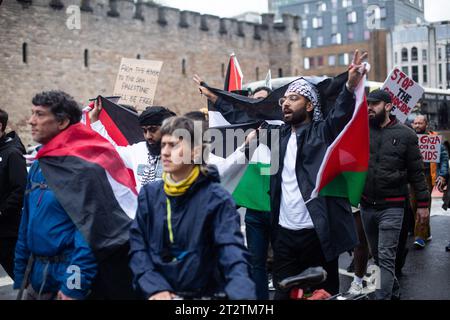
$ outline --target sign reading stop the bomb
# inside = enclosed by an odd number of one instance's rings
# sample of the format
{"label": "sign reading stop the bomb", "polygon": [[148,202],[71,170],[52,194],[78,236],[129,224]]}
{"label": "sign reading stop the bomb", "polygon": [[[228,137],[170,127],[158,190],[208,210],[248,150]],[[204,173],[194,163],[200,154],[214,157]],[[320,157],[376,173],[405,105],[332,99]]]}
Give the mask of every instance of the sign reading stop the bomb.
{"label": "sign reading stop the bomb", "polygon": [[393,108],[391,113],[396,116],[398,120],[404,123],[416,104],[422,97],[424,92],[423,88],[399,69],[395,68],[390,74],[381,88],[389,93],[392,99]]}
{"label": "sign reading stop the bomb", "polygon": [[439,163],[440,161],[441,146],[442,140],[442,136],[436,135],[418,135],[419,146],[424,162],[430,162]]}

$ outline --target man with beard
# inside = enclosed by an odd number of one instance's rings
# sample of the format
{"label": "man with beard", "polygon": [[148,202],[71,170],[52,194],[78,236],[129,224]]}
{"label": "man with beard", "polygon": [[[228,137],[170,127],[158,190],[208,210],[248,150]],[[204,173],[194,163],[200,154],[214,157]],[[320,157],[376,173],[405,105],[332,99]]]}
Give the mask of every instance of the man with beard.
{"label": "man with beard", "polygon": [[430,194],[425,180],[422,157],[418,145],[418,139],[414,131],[402,124],[390,113],[393,107],[391,97],[385,90],[376,90],[367,95],[370,132],[370,154],[367,178],[361,201],[361,214],[364,228],[370,248],[376,264],[380,269],[380,288],[375,291],[376,299],[396,299],[400,298],[399,284],[395,275],[395,267],[396,253],[404,215],[404,210],[408,195],[408,183],[413,187],[417,201],[417,214],[419,222],[423,223],[429,219],[429,212]]}
{"label": "man with beard", "polygon": [[356,50],[353,62],[349,68],[347,84],[343,85],[334,107],[323,121],[320,109],[319,95],[315,86],[303,79],[294,81],[279,102],[283,112],[285,125],[280,127],[268,126],[272,130],[279,129],[279,140],[271,142],[272,156],[276,152],[275,147],[279,146],[278,159],[280,166],[278,172],[271,176],[271,221],[273,233],[273,278],[277,291],[274,299],[288,299],[290,294],[279,287],[280,280],[296,275],[310,267],[321,266],[327,271],[327,280],[319,286],[332,294],[339,293],[338,258],[340,254],[354,248],[358,242],[349,200],[345,198],[322,196],[311,199],[320,165],[324,159],[326,151],[351,119],[355,108],[354,91],[362,79],[366,71],[362,61],[367,57],[367,53],[361,54]]}
{"label": "man with beard", "polygon": [[[430,194],[432,191],[435,185],[441,193],[443,192],[447,183],[449,171],[448,161],[449,159],[447,151],[443,143],[441,145],[441,150],[439,162],[437,163],[424,162],[424,172]],[[416,217],[414,232],[415,240],[414,244],[416,248],[420,249],[425,247],[426,241],[430,241],[432,239],[429,221],[428,219],[423,225],[419,223],[418,217]],[[424,115],[417,115],[412,124],[413,129],[415,130],[417,134],[438,135],[438,133],[433,131],[427,131],[428,121]],[[415,211],[417,201],[412,194],[411,199],[411,204],[414,211]],[[431,207],[431,196],[430,201],[429,210]]]}
{"label": "man with beard", "polygon": [[[143,131],[145,141],[134,144],[126,147],[116,146],[117,150],[127,167],[132,169],[134,174],[138,192],[143,185],[151,182],[162,179],[162,165],[160,159],[160,147],[161,135],[159,130],[162,123],[165,119],[177,115],[165,107],[157,106],[152,106],[146,108],[139,116],[139,124]],[[100,100],[96,101],[93,109],[89,114],[91,122],[91,128],[96,131],[115,145],[114,141],[110,138],[105,128],[99,119],[99,115],[102,109]]]}

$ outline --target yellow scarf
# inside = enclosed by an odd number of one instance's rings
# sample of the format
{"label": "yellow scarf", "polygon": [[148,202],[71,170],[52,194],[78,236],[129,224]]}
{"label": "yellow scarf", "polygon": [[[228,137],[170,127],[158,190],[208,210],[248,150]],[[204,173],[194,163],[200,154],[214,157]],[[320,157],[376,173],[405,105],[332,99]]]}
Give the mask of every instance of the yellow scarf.
{"label": "yellow scarf", "polygon": [[198,165],[196,165],[191,172],[187,178],[179,182],[175,182],[171,179],[170,175],[165,172],[163,173],[162,178],[164,182],[164,190],[167,195],[172,196],[179,196],[184,194],[188,190],[198,177],[200,173],[200,169]]}

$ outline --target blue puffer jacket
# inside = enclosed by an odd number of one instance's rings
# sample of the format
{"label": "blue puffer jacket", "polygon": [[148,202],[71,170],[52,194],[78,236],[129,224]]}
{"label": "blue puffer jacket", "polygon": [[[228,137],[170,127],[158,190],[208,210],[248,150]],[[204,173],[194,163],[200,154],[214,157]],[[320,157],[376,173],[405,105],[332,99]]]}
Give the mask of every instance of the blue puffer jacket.
{"label": "blue puffer jacket", "polygon": [[239,216],[231,196],[219,184],[219,178],[215,167],[211,167],[207,176],[201,174],[185,194],[177,197],[169,197],[172,215],[171,219],[174,243],[170,245],[167,218],[167,197],[163,189],[163,181],[147,184],[141,189],[138,200],[138,209],[136,218],[132,225],[130,233],[130,266],[134,274],[134,284],[147,298],[158,292],[167,291],[175,293],[186,292],[204,295],[224,291],[230,299],[255,299],[255,286],[250,278],[248,261],[249,255],[244,245],[243,237],[240,229]]}
{"label": "blue puffer jacket", "polygon": [[[41,259],[36,259],[29,277],[30,283],[35,291],[39,292],[43,284],[42,293],[56,293],[60,290],[67,296],[77,299],[84,299],[90,291],[92,282],[97,272],[97,265],[96,260],[90,248],[83,237],[56,198],[54,192],[46,186],[46,181],[40,169],[38,161],[35,161],[28,176],[27,188],[30,192],[26,194],[15,255],[15,276],[14,289],[20,289],[30,254],[47,257],[64,256],[64,260],[60,262],[45,262]],[[45,272],[47,273],[46,282],[43,281]]]}

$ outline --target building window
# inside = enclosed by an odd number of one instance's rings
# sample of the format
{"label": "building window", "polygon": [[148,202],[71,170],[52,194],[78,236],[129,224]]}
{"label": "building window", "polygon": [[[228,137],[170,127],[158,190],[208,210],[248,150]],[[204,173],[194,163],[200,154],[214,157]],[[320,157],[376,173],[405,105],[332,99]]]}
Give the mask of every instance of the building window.
{"label": "building window", "polygon": [[317,11],[320,12],[325,12],[327,10],[327,6],[325,2],[319,2],[317,5]]}
{"label": "building window", "polygon": [[347,15],[347,23],[352,24],[352,23],[356,23],[357,21],[357,15],[356,11],[351,11],[353,12],[348,12]]}
{"label": "building window", "polygon": [[309,4],[305,4],[304,7],[304,12],[305,14],[309,14],[310,13],[309,8]]}
{"label": "building window", "polygon": [[349,54],[347,53],[343,54],[340,54],[339,57],[339,65],[341,66],[345,66],[349,64]]}
{"label": "building window", "polygon": [[402,58],[402,62],[408,62],[408,50],[405,48],[403,48],[401,52]]}
{"label": "building window", "polygon": [[442,48],[438,48],[438,60],[442,60]]}
{"label": "building window", "polygon": [[89,65],[89,54],[88,49],[85,49],[84,52],[84,65],[87,69]]}
{"label": "building window", "polygon": [[336,55],[330,55],[328,58],[328,65],[331,66],[335,66],[336,64]]}
{"label": "building window", "polygon": [[349,41],[355,40],[354,39],[354,34],[351,30],[349,33],[348,31],[347,38]]}
{"label": "building window", "polygon": [[394,55],[394,63],[397,64],[398,64],[398,52],[395,52]]}
{"label": "building window", "polygon": [[332,7],[333,9],[337,9],[338,7],[338,0],[331,0]]}
{"label": "building window", "polygon": [[323,46],[324,42],[324,37],[322,36],[318,36],[317,41],[317,45],[319,46]]}
{"label": "building window", "polygon": [[407,66],[403,66],[405,67],[402,67],[402,72],[405,74],[409,76],[409,68]]}
{"label": "building window", "polygon": [[428,50],[424,49],[422,51],[422,61],[425,62],[427,61],[427,51]]}
{"label": "building window", "polygon": [[141,59],[141,55],[139,54],[137,54],[136,59]]}
{"label": "building window", "polygon": [[256,79],[258,82],[259,78],[259,67],[256,67],[255,71],[256,75]]}
{"label": "building window", "polygon": [[27,43],[23,43],[22,48],[22,59],[23,63],[27,64]]}
{"label": "building window", "polygon": [[323,22],[322,17],[314,17],[312,21],[312,25],[314,29],[322,28],[323,24]]}
{"label": "building window", "polygon": [[419,82],[419,70],[418,66],[412,66],[412,79],[417,82]]}
{"label": "building window", "polygon": [[446,59],[449,60],[450,58],[450,44],[447,44],[446,47]]}
{"label": "building window", "polygon": [[427,83],[428,82],[427,79],[428,81],[427,69],[427,65],[423,65],[423,83]]}
{"label": "building window", "polygon": [[317,59],[317,63],[318,67],[320,67],[324,66],[324,58],[323,56],[319,56]]}
{"label": "building window", "polygon": [[311,37],[306,37],[305,39],[304,37],[303,43],[303,47],[307,48],[311,48],[312,46],[312,41]]}
{"label": "building window", "polygon": [[315,57],[311,57],[309,58],[310,66],[313,70],[314,69],[316,65],[315,62]]}
{"label": "building window", "polygon": [[182,74],[185,75],[186,75],[186,59],[182,59]]}
{"label": "building window", "polygon": [[342,7],[344,8],[351,7],[352,5],[352,0],[342,0]]}
{"label": "building window", "polygon": [[336,15],[332,15],[332,23],[333,25],[337,25],[338,23],[338,16]]}
{"label": "building window", "polygon": [[280,68],[278,70],[278,75],[280,78],[283,77],[283,70],[284,69]]}
{"label": "building window", "polygon": [[387,17],[387,11],[386,7],[381,7],[380,10],[380,18],[382,19],[386,19]]}
{"label": "building window", "polygon": [[302,27],[304,30],[308,29],[308,21],[306,16],[302,21]]}
{"label": "building window", "polygon": [[438,66],[439,71],[438,69],[439,73],[439,83],[442,84],[443,80],[442,74],[443,76],[442,70],[442,66],[444,65],[440,64]]}
{"label": "building window", "polygon": [[334,44],[341,44],[342,42],[342,37],[340,33],[337,33],[332,35],[331,43]]}
{"label": "building window", "polygon": [[418,61],[418,49],[415,47],[414,46],[411,50],[411,60],[414,61]]}
{"label": "building window", "polygon": [[310,62],[308,57],[305,57],[304,60],[304,68],[305,70],[309,70],[310,68]]}

